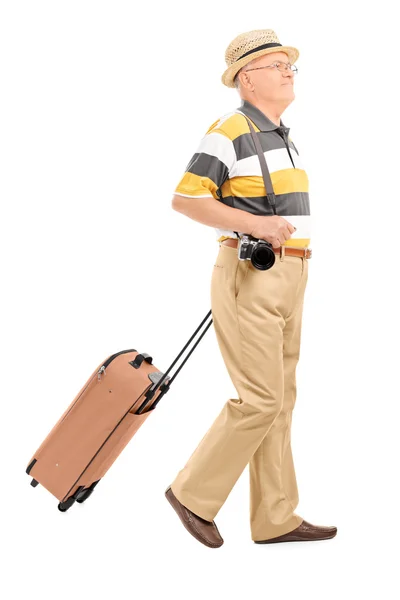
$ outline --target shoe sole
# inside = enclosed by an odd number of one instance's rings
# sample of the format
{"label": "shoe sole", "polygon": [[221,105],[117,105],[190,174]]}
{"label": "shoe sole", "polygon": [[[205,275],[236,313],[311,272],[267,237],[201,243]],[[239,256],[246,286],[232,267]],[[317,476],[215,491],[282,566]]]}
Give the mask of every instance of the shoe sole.
{"label": "shoe sole", "polygon": [[331,539],[336,536],[337,532],[335,532],[332,534],[324,537],[306,538],[302,538],[298,537],[285,539],[276,539],[264,540],[258,541],[254,540],[253,539],[254,543],[260,544],[275,543],[294,542],[299,541],[297,542],[314,541],[320,541],[328,539]]}

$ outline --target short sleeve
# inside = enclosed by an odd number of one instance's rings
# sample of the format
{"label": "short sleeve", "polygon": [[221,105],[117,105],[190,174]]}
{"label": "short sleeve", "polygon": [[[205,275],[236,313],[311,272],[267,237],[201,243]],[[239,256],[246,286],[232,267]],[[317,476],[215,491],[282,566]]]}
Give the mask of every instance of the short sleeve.
{"label": "short sleeve", "polygon": [[236,154],[232,140],[224,133],[220,131],[215,131],[212,125],[206,134],[201,140],[199,145],[188,164],[186,168],[183,176],[175,190],[174,194],[190,197],[212,197],[219,199],[216,192],[228,177],[236,161]]}

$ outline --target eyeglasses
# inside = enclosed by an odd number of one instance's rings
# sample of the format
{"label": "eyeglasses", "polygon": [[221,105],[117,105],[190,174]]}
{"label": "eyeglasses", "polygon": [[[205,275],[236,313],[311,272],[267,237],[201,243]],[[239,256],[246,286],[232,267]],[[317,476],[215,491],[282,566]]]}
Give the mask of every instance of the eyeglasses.
{"label": "eyeglasses", "polygon": [[290,63],[285,63],[281,61],[276,61],[278,62],[273,63],[270,65],[263,66],[255,68],[247,69],[244,72],[261,69],[274,67],[275,68],[282,72],[287,71],[285,70],[290,69],[295,75],[298,71],[298,68]]}

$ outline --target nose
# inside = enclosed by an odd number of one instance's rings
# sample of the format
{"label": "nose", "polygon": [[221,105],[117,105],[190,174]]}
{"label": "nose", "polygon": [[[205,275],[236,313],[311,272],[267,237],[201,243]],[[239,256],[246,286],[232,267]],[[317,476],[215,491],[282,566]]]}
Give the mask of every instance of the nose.
{"label": "nose", "polygon": [[288,67],[288,65],[285,65],[285,71],[284,69],[283,74],[286,78],[288,76],[292,78],[294,77],[294,73],[291,68]]}

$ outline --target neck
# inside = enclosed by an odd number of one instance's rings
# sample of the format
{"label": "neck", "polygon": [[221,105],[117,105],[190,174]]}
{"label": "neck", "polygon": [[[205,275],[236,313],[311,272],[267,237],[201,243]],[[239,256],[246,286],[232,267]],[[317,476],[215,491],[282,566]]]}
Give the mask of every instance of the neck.
{"label": "neck", "polygon": [[285,111],[281,109],[283,108],[267,102],[256,99],[252,97],[251,99],[247,98],[243,98],[243,100],[246,100],[255,106],[265,114],[272,122],[278,126],[280,126],[280,122],[281,114]]}

